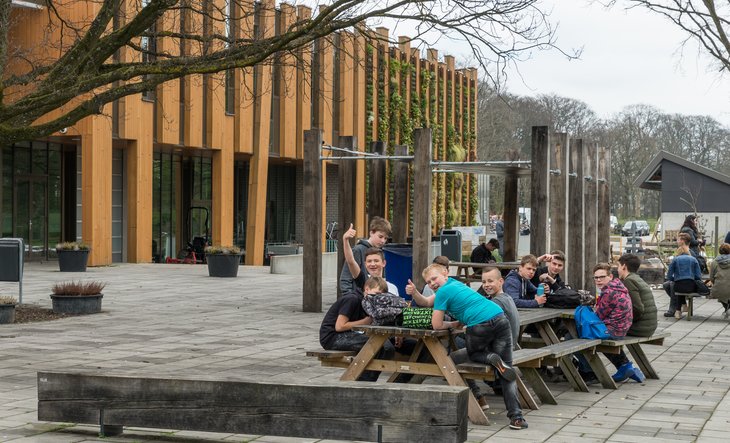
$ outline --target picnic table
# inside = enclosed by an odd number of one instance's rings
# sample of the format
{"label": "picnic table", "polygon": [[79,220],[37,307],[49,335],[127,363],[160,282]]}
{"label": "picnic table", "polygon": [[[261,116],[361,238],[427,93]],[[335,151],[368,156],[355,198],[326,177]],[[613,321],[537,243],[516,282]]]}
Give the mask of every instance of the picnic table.
{"label": "picnic table", "polygon": [[[598,346],[597,351],[607,353],[613,353],[618,354],[624,346],[628,349],[641,370],[648,379],[659,379],[658,375],[644,351],[641,347],[641,344],[656,345],[663,345],[664,339],[670,336],[670,332],[655,332],[651,337],[627,336],[620,339],[602,340],[600,345]],[[575,315],[573,309],[554,309],[554,311],[559,311],[563,319],[567,320],[565,324],[571,335],[578,337],[574,321]]]}
{"label": "picnic table", "polygon": [[[372,370],[399,373],[406,373],[419,375],[443,377],[449,385],[467,387],[463,376],[449,356],[443,340],[451,340],[452,336],[462,332],[457,330],[439,330],[406,328],[391,326],[354,326],[352,330],[361,331],[369,337],[368,341],[351,361],[339,380],[346,381],[354,381],[366,370]],[[377,359],[376,356],[385,343],[390,337],[412,338],[418,341],[409,361],[387,360]],[[470,392],[468,404],[468,416],[471,422],[475,424],[486,425],[490,424],[487,417],[474,396]],[[417,361],[419,354],[423,349],[427,350],[434,361],[425,363]],[[478,374],[480,378],[494,380],[494,374],[490,372]],[[389,382],[395,378],[391,377]]]}
{"label": "picnic table", "polygon": [[516,269],[520,266],[520,262],[508,262],[486,263],[462,262],[454,261],[450,261],[448,265],[457,267],[455,278],[465,283],[476,282],[481,282],[480,277],[470,272],[470,269],[482,269],[488,267],[497,267],[502,273],[504,275],[513,269]]}

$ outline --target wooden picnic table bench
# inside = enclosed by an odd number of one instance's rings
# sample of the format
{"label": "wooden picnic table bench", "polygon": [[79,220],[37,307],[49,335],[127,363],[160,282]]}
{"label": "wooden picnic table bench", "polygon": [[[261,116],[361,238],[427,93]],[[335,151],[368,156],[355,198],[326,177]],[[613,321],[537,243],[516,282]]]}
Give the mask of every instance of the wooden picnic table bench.
{"label": "wooden picnic table bench", "polygon": [[148,376],[110,375],[106,371],[89,373],[38,372],[38,420],[55,422],[99,424],[102,437],[122,434],[124,426],[246,434],[269,435],[331,440],[461,442],[467,439],[467,423],[465,419],[469,390],[463,387],[427,385],[401,385],[366,383],[322,382],[289,383],[249,381],[232,379],[216,380],[206,377],[181,379],[169,376]]}
{"label": "wooden picnic table bench", "polygon": [[520,262],[508,262],[486,263],[463,262],[455,261],[450,261],[449,265],[457,268],[454,278],[455,278],[465,283],[477,282],[481,282],[481,277],[470,272],[470,269],[475,269],[477,268],[482,269],[488,267],[496,267],[502,272],[503,276],[511,270],[519,267]]}
{"label": "wooden picnic table bench", "polygon": [[[658,375],[644,351],[641,347],[641,344],[656,345],[663,345],[664,339],[672,335],[668,332],[663,331],[654,334],[650,337],[628,336],[621,339],[616,339],[602,340],[600,345],[597,350],[606,353],[619,353],[623,345],[627,348],[646,377],[650,379],[659,379]],[[568,309],[559,310],[562,314],[563,318],[567,320],[566,325],[571,335],[577,336],[577,333],[574,322],[574,310]]]}
{"label": "wooden picnic table bench", "polygon": [[696,292],[684,293],[686,292],[678,292],[674,291],[676,296],[681,296],[685,297],[687,304],[688,309],[687,310],[686,320],[690,322],[694,313],[693,302],[694,298],[699,297],[706,297],[706,295],[701,295]]}

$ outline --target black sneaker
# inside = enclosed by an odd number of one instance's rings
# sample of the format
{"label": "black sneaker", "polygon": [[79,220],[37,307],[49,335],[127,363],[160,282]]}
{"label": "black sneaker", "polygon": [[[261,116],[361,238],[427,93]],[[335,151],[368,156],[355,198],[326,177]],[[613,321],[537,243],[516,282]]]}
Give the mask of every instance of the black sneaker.
{"label": "black sneaker", "polygon": [[515,381],[517,375],[514,369],[503,361],[499,355],[494,353],[490,353],[487,357],[487,361],[493,366],[502,377],[508,381]]}
{"label": "black sneaker", "polygon": [[667,311],[662,315],[665,317],[674,317],[674,311]]}
{"label": "black sneaker", "polygon": [[509,426],[511,429],[518,430],[524,429],[528,428],[528,424],[524,418],[523,417],[519,417],[511,420]]}

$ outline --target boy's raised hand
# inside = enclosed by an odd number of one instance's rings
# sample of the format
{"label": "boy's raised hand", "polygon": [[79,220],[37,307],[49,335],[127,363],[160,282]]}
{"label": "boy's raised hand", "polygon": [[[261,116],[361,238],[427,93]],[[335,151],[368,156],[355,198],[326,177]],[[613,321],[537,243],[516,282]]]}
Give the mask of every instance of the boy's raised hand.
{"label": "boy's raised hand", "polygon": [[413,282],[409,279],[408,278],[408,282],[405,288],[406,294],[410,295],[412,296],[415,290],[417,293],[417,290]]}
{"label": "boy's raised hand", "polygon": [[357,232],[356,231],[353,227],[353,224],[351,223],[349,228],[343,235],[343,240],[348,240],[356,237]]}

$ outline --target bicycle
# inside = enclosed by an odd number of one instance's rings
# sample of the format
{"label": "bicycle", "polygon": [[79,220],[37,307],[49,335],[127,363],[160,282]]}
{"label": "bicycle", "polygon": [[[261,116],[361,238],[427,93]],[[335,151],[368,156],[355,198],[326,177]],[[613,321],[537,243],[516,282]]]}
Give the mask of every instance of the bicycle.
{"label": "bicycle", "polygon": [[326,238],[328,239],[332,239],[336,240],[338,236],[338,229],[337,225],[338,225],[336,221],[332,221],[332,222],[327,223],[325,230]]}

